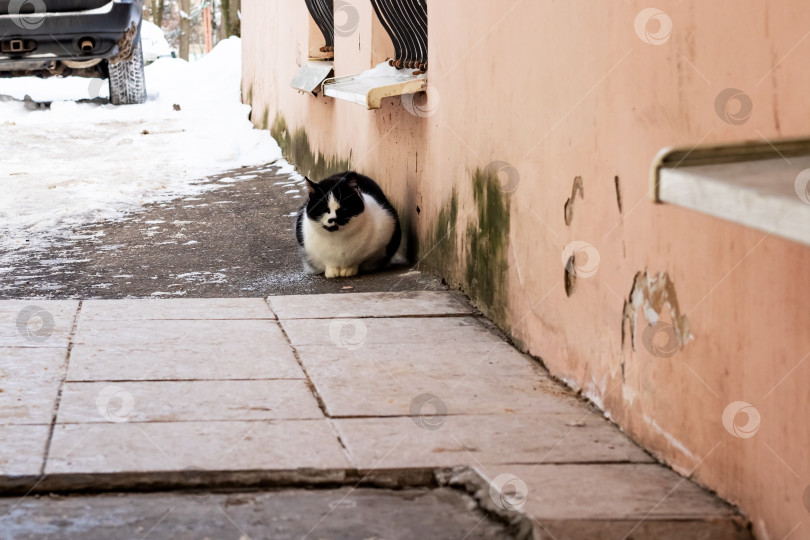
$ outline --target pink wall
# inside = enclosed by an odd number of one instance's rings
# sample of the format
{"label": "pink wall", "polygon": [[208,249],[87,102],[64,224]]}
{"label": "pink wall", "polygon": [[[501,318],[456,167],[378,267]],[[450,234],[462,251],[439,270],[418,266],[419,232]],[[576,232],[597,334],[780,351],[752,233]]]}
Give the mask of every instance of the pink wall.
{"label": "pink wall", "polygon": [[[472,197],[471,172],[496,160],[510,163],[520,176],[515,193],[504,197],[510,214],[502,312],[489,310],[522,347],[605,410],[611,418],[658,457],[742,507],[759,538],[810,537],[810,499],[806,509],[801,498],[810,481],[810,360],[810,248],[675,207],[653,205],[649,198],[649,167],[657,151],[666,146],[808,135],[810,100],[810,3],[798,0],[665,0],[655,5],[672,24],[671,34],[653,45],[633,23],[648,3],[635,1],[549,0],[429,0],[431,113],[423,118],[408,113],[399,98],[386,99],[381,110],[369,111],[350,103],[301,95],[287,85],[307,56],[310,24],[303,0],[243,0],[243,96],[252,90],[253,118],[258,125],[266,107],[270,121],[280,112],[292,128],[305,127],[314,151],[351,159],[352,167],[378,179],[418,235],[420,254],[430,253],[440,210],[447,209],[453,190],[458,194],[459,220],[451,240],[437,249],[455,249],[438,270],[453,282],[465,287],[469,225],[476,226],[476,207]],[[693,338],[671,358],[655,357],[641,342],[647,322],[641,308],[624,307],[639,271],[652,278],[666,271]],[[349,0],[359,19],[356,31],[336,41],[336,72],[340,76],[370,68],[380,43],[368,0]],[[759,430],[750,438],[733,437],[723,426],[722,414],[736,400],[751,404],[761,415]],[[562,253],[571,241],[589,242],[595,274],[584,278],[589,265],[582,259],[575,292],[566,296]],[[736,125],[725,122],[716,111],[715,97],[728,87],[742,89],[754,105],[749,119]],[[583,177],[584,198],[576,197],[570,227],[565,224],[563,208],[577,176]],[[629,323],[636,317],[635,350],[629,340]],[[619,212],[614,178],[618,175],[622,201]],[[655,37],[661,29],[653,20],[645,28]],[[659,316],[670,321],[670,307],[664,306]]]}

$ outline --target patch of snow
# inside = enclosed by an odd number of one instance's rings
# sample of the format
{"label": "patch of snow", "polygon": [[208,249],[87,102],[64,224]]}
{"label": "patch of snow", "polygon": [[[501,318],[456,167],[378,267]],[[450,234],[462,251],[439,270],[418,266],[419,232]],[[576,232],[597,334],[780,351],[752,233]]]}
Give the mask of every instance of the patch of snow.
{"label": "patch of snow", "polygon": [[213,273],[211,272],[192,272],[176,275],[175,277],[190,282],[201,284],[212,284],[227,283],[227,277],[224,273],[218,272]]}
{"label": "patch of snow", "polygon": [[77,263],[90,262],[92,259],[77,259],[61,258],[56,259],[51,259],[38,261],[40,265],[53,265],[64,264]]}
{"label": "patch of snow", "polygon": [[63,285],[52,283],[44,283],[40,284],[37,284],[36,287],[38,290],[51,291],[57,290],[65,288],[65,286]]}
{"label": "patch of snow", "polygon": [[[0,94],[14,99],[0,101],[0,117],[4,120],[0,167],[0,250],[7,251],[22,248],[43,249],[61,232],[89,223],[120,219],[144,205],[197,195],[222,187],[201,182],[205,177],[244,166],[262,165],[280,159],[280,149],[267,131],[254,129],[247,117],[250,107],[240,102],[241,44],[237,37],[220,42],[212,52],[191,64],[179,59],[161,58],[145,69],[149,100],[144,105],[112,106],[106,102],[106,81],[73,77],[45,79],[30,78],[0,79]],[[51,102],[50,108],[26,109],[25,95],[39,102]]]}
{"label": "patch of snow", "polygon": [[227,177],[219,179],[218,182],[223,183],[236,183],[245,181],[257,178],[257,175],[242,175],[238,176],[232,177]]}
{"label": "patch of snow", "polygon": [[299,181],[303,181],[305,177],[298,173],[294,166],[285,160],[281,158],[277,160],[275,164],[277,168],[276,171],[277,174],[282,174],[289,175],[292,180]]}
{"label": "patch of snow", "polygon": [[416,78],[426,78],[426,74],[421,74],[417,76],[412,75],[415,69],[409,68],[398,69],[387,62],[389,61],[385,61],[378,64],[373,68],[365,71],[356,76],[356,80],[362,80],[379,81],[383,84],[387,83],[390,84],[391,79],[402,80],[404,81]]}

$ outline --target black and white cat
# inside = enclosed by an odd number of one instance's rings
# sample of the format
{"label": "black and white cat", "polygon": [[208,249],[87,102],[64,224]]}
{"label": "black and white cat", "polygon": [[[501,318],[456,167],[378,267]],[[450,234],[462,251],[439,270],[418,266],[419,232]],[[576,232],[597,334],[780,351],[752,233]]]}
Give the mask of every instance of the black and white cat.
{"label": "black and white cat", "polygon": [[296,234],[306,269],[315,274],[324,273],[326,278],[355,276],[359,271],[370,271],[382,268],[388,264],[399,247],[401,239],[401,229],[397,214],[379,186],[372,179],[354,172],[346,172],[333,175],[316,183],[306,177],[306,183],[309,193],[308,203],[298,211],[296,222]]}

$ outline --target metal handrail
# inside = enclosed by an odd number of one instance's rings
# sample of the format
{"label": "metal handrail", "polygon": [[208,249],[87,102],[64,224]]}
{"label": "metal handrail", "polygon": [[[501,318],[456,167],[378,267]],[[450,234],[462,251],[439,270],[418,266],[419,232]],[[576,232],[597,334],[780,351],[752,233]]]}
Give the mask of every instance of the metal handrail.
{"label": "metal handrail", "polygon": [[334,11],[333,0],[305,0],[306,5],[311,15],[319,29],[323,35],[325,41],[325,45],[319,49],[322,52],[334,52]]}
{"label": "metal handrail", "polygon": [[427,5],[426,0],[370,0],[378,18],[393,42],[396,57],[388,63],[398,68],[414,68],[427,72],[428,64],[427,16]]}

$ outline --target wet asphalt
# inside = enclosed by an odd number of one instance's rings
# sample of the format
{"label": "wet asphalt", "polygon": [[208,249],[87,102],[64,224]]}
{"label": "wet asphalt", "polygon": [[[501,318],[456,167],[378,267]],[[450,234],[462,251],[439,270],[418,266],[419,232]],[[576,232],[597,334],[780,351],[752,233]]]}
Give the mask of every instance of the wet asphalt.
{"label": "wet asphalt", "polygon": [[[121,220],[65,228],[46,249],[24,252],[0,252],[0,299],[19,298],[108,298],[151,297],[155,298],[258,297],[273,295],[421,290],[442,289],[442,283],[431,275],[414,269],[403,260],[386,271],[349,278],[328,279],[306,273],[303,268],[294,234],[294,214],[306,199],[302,188],[287,175],[267,165],[233,171],[209,177],[206,182],[212,190],[195,196],[145,206]],[[234,176],[254,178],[234,182]]]}

